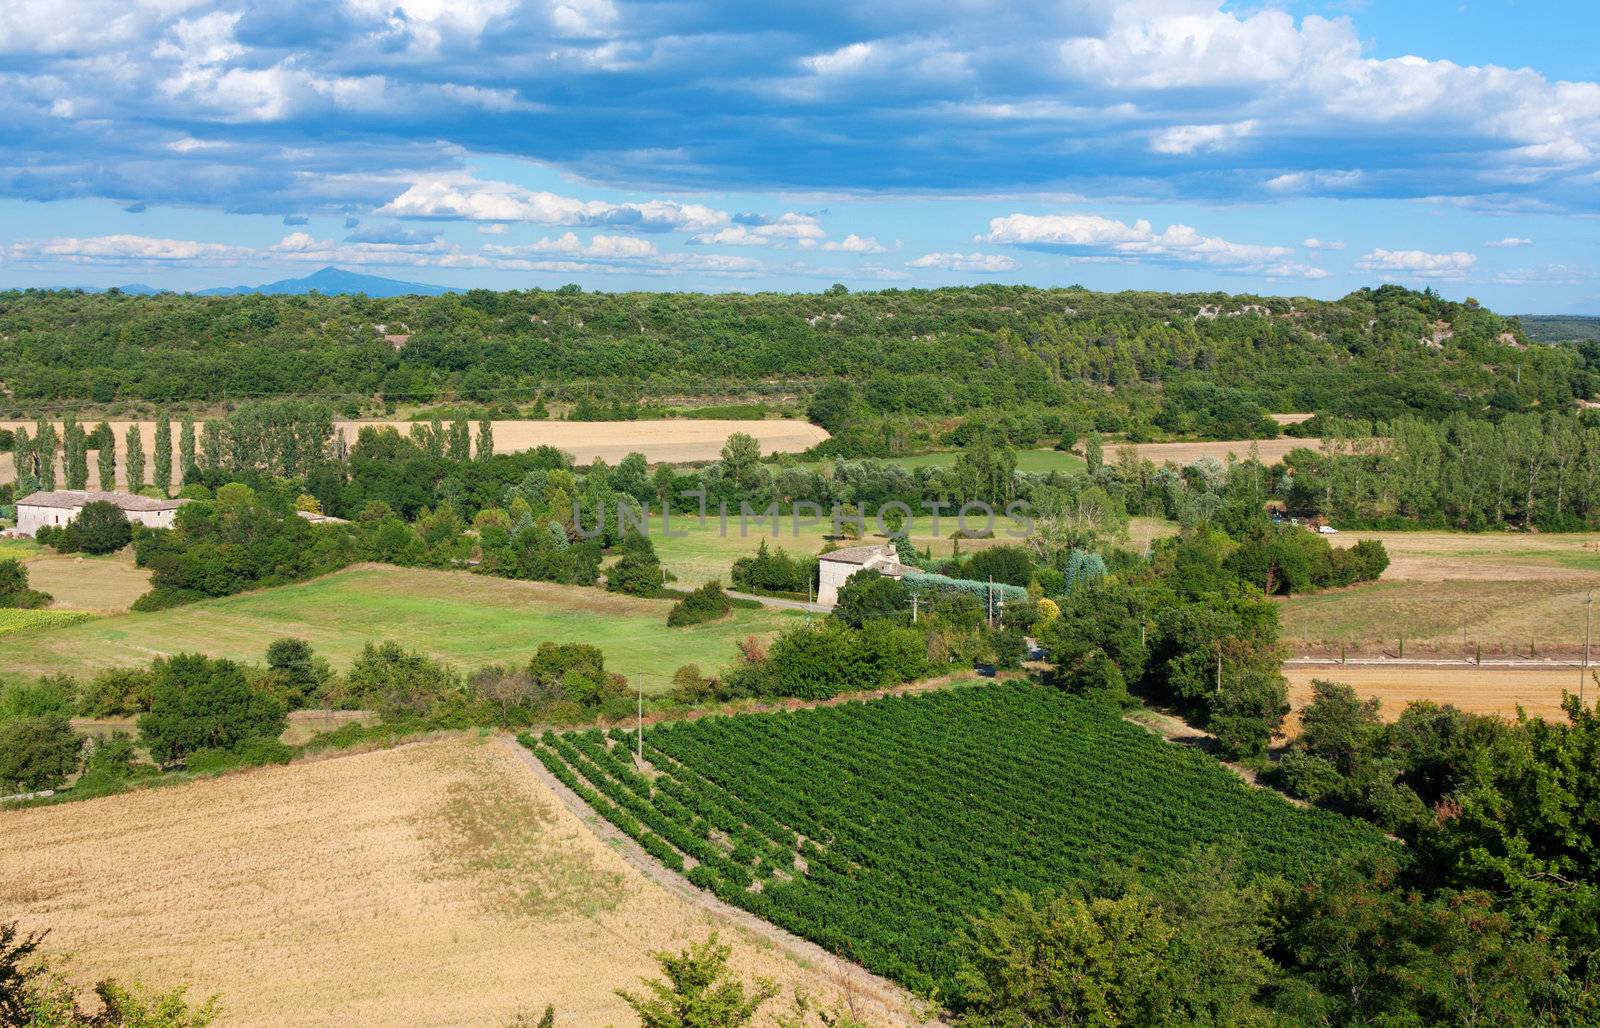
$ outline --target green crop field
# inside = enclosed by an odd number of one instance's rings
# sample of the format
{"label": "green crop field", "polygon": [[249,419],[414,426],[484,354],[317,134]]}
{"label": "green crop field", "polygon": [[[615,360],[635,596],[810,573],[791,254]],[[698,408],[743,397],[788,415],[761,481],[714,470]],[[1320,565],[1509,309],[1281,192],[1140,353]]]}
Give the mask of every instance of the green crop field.
{"label": "green crop field", "polygon": [[0,636],[0,667],[15,677],[62,672],[84,675],[103,667],[141,664],[156,656],[188,651],[258,662],[270,641],[287,635],[306,639],[337,668],[347,666],[367,640],[393,640],[469,670],[488,664],[526,662],[541,641],[594,643],[604,651],[608,667],[651,691],[665,690],[676,667],[694,662],[708,673],[734,660],[738,639],[774,633],[798,615],[775,611],[739,609],[722,621],[688,628],[667,628],[665,620],[672,601],[636,599],[596,589],[507,580],[467,573],[365,565],[301,583],[213,600],[155,613],[131,613],[68,626]]}
{"label": "green crop field", "polygon": [[643,736],[650,777],[631,769],[626,732],[610,738],[598,731],[524,738],[548,769],[655,856],[717,895],[919,991],[937,987],[945,998],[960,997],[950,939],[1006,890],[1040,891],[1098,877],[1105,868],[1139,868],[1157,874],[1207,843],[1238,844],[1245,869],[1304,882],[1345,851],[1387,845],[1375,829],[1333,813],[1298,808],[1277,795],[1252,788],[1207,755],[1174,746],[1090,703],[1026,684],[1005,684],[784,713],[709,718],[650,727]]}

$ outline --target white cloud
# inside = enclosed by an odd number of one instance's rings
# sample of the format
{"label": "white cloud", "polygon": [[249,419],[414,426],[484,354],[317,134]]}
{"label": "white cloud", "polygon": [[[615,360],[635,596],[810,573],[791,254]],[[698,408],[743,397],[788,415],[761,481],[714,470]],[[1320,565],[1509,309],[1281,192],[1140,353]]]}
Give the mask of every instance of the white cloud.
{"label": "white cloud", "polygon": [[1180,125],[1157,131],[1152,137],[1150,147],[1153,152],[1165,154],[1182,155],[1226,149],[1237,141],[1253,134],[1259,123],[1253,119],[1230,123]]}
{"label": "white cloud", "polygon": [[1466,252],[1434,253],[1418,250],[1392,250],[1376,248],[1359,259],[1354,266],[1359,270],[1395,273],[1395,277],[1453,279],[1460,279],[1476,264],[1477,256]]}
{"label": "white cloud", "polygon": [[1514,248],[1529,247],[1534,245],[1533,239],[1520,237],[1508,236],[1496,241],[1488,242],[1484,243],[1485,246],[1491,248]]}
{"label": "white cloud", "polygon": [[886,252],[886,248],[873,237],[862,237],[852,232],[842,240],[822,243],[820,249],[827,251],[834,251],[867,254],[876,254]]}
{"label": "white cloud", "polygon": [[1005,255],[975,252],[967,254],[933,252],[907,262],[907,267],[923,269],[934,269],[982,273],[1000,273],[1017,269],[1018,263],[1012,258]]}
{"label": "white cloud", "polygon": [[793,240],[803,247],[813,246],[826,236],[814,216],[790,212],[764,223],[755,225],[739,224],[693,237],[692,243],[706,245],[775,246]]}
{"label": "white cloud", "polygon": [[482,248],[483,253],[504,256],[515,256],[533,253],[560,253],[607,259],[630,259],[656,256],[656,247],[647,240],[636,237],[596,234],[586,243],[574,233],[568,232],[554,239],[546,237],[525,246],[509,246],[487,245]]}
{"label": "white cloud", "polygon": [[698,204],[687,204],[666,200],[651,200],[640,203],[613,203],[602,201],[585,201],[548,192],[531,190],[506,182],[480,180],[464,173],[448,173],[421,177],[375,213],[407,218],[446,218],[494,222],[526,222],[559,226],[631,228],[644,231],[677,230],[700,233],[730,224],[729,214]]}
{"label": "white cloud", "polygon": [[1302,245],[1307,249],[1317,251],[1340,251],[1346,249],[1346,243],[1342,241],[1326,240],[1313,236],[1303,240]]}
{"label": "white cloud", "polygon": [[1157,233],[1148,220],[1140,220],[1131,225],[1098,215],[1083,214],[1043,215],[1014,214],[989,220],[989,233],[976,237],[978,241],[1076,252],[1085,256],[1123,260],[1191,263],[1272,274],[1276,277],[1325,278],[1322,270],[1285,260],[1295,251],[1285,246],[1236,243],[1222,238],[1203,236],[1190,226],[1176,223]]}
{"label": "white cloud", "polygon": [[1358,170],[1321,170],[1280,174],[1266,181],[1265,187],[1275,192],[1285,194],[1337,193],[1350,190],[1364,181],[1366,175]]}
{"label": "white cloud", "polygon": [[24,241],[12,244],[3,251],[7,259],[15,261],[45,261],[69,263],[159,263],[193,261],[222,264],[236,262],[254,255],[249,247],[123,234],[85,238],[65,237]]}

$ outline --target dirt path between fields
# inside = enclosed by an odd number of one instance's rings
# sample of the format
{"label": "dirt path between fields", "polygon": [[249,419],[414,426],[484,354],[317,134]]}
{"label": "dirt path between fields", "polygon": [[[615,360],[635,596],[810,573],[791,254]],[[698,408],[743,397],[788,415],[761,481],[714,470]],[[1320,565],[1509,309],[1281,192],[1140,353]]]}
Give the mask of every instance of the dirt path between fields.
{"label": "dirt path between fields", "polygon": [[[598,837],[637,870],[667,890],[788,951],[796,960],[826,968],[846,995],[864,995],[890,1009],[916,1010],[925,1002],[893,982],[829,952],[703,890],[650,856],[633,840],[592,810],[584,801],[553,776],[530,751],[510,735],[501,735],[498,740],[511,750],[536,779],[554,795]],[[935,1019],[924,1023],[937,1024]]]}

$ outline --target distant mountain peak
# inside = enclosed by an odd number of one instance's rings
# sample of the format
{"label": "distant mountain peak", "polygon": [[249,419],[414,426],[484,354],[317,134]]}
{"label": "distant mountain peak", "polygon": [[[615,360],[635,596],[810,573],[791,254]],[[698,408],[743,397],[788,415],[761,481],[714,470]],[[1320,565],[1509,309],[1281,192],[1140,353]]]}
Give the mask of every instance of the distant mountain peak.
{"label": "distant mountain peak", "polygon": [[302,277],[280,280],[257,286],[218,287],[197,291],[197,295],[215,296],[253,294],[304,294],[315,291],[327,294],[352,294],[361,293],[374,297],[392,297],[408,295],[424,295],[433,296],[462,291],[458,288],[399,280],[356,272],[333,266],[326,266]]}

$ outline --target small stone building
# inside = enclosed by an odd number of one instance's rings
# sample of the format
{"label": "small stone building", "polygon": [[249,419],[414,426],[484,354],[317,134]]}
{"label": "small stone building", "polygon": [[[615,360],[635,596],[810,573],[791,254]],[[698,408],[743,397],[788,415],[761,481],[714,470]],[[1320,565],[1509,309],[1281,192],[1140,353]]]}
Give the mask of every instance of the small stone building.
{"label": "small stone building", "polygon": [[819,556],[819,566],[817,603],[830,607],[837,603],[838,591],[851,576],[864,569],[876,570],[885,576],[899,580],[906,574],[918,570],[899,563],[895,543],[865,545],[839,549]]}
{"label": "small stone building", "polygon": [[35,492],[17,501],[17,533],[32,537],[42,526],[62,527],[77,516],[86,504],[102,501],[109,502],[123,510],[129,521],[154,528],[172,528],[176,511],[187,499],[158,499],[121,492],[108,492],[85,490],[53,490]]}

